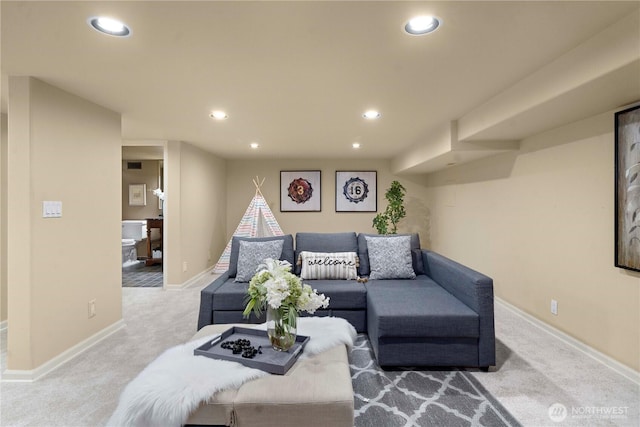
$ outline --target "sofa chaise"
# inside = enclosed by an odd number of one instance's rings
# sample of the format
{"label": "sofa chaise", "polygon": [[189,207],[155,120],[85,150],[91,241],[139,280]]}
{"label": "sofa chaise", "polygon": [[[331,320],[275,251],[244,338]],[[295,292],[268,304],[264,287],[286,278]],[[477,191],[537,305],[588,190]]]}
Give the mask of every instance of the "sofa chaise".
{"label": "sofa chaise", "polygon": [[303,273],[303,256],[345,254],[357,255],[357,275],[368,280],[310,279],[301,276],[304,282],[331,299],[327,310],[319,310],[313,315],[342,317],[352,323],[356,330],[368,334],[375,356],[380,366],[460,366],[486,368],[495,365],[495,346],[493,292],[493,282],[491,278],[432,251],[421,249],[418,234],[382,236],[362,233],[347,232],[343,233],[296,233],[294,248],[292,235],[263,238],[233,237],[229,269],[201,291],[201,300],[198,324],[198,329],[210,324],[231,323],[260,323],[265,320],[252,314],[248,319],[243,318],[248,283],[237,281],[241,249],[254,242],[282,241],[281,260],[286,260],[294,266],[296,275]]}

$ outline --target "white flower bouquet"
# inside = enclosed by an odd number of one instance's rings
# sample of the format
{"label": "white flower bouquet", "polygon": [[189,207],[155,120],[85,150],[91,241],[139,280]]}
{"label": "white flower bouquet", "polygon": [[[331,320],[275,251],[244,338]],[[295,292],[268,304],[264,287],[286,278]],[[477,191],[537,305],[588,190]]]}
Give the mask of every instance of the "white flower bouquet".
{"label": "white flower bouquet", "polygon": [[[274,321],[273,329],[270,321],[268,328],[273,347],[281,347],[286,350],[288,342],[292,345],[295,340],[295,331],[299,312],[304,311],[312,314],[318,309],[328,307],[329,299],[323,294],[319,294],[307,284],[303,284],[300,278],[291,272],[291,264],[286,261],[275,260],[270,258],[258,267],[257,272],[250,281],[248,290],[247,303],[243,313],[244,317],[248,317],[252,311],[259,316],[265,308]],[[276,341],[286,341],[285,345],[278,346]]]}

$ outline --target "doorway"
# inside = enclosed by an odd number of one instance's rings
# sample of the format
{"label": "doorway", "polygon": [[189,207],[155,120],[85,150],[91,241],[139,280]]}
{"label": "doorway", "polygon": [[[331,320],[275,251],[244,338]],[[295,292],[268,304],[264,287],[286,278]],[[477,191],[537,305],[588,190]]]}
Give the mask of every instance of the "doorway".
{"label": "doorway", "polygon": [[164,144],[160,145],[123,145],[122,151],[122,287],[130,287],[161,288],[165,282],[164,278],[163,229],[164,177]]}

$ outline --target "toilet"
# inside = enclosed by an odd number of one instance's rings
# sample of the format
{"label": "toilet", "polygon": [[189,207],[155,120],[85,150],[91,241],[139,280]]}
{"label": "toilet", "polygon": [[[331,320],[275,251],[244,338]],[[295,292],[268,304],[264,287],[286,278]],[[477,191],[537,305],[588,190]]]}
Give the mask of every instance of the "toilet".
{"label": "toilet", "polygon": [[136,245],[142,240],[146,238],[146,220],[122,220],[122,234],[121,238],[122,242],[122,262],[123,268],[137,263],[137,254]]}
{"label": "toilet", "polygon": [[132,239],[122,239],[122,262],[123,268],[137,263],[137,259],[136,240]]}

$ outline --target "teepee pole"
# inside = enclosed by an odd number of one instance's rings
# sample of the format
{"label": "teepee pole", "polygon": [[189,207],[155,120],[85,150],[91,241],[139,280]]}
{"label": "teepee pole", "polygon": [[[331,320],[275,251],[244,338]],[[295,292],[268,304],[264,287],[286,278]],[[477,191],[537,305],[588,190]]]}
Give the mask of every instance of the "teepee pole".
{"label": "teepee pole", "polygon": [[254,194],[264,197],[261,192],[261,188],[266,178],[264,178],[260,181],[259,177],[257,175],[255,179],[253,179],[253,182],[256,188],[256,193]]}

